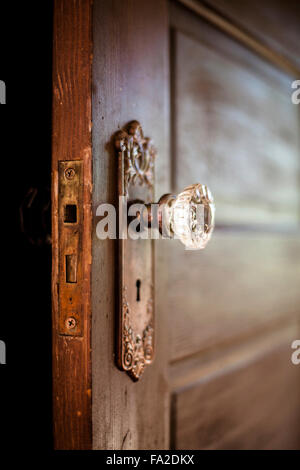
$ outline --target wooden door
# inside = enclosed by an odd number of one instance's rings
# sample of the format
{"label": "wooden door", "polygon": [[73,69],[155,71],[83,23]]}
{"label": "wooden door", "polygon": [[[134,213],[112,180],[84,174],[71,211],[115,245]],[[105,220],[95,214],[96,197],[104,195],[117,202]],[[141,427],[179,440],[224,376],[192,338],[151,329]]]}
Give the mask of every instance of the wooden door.
{"label": "wooden door", "polygon": [[[256,32],[260,21],[246,22],[254,2],[215,2],[210,4],[220,10],[220,15],[194,2],[182,2],[194,6],[190,11],[173,2],[170,9],[171,45],[172,172],[174,192],[198,179],[206,182],[215,196],[216,210],[216,229],[212,240],[204,251],[194,252],[184,251],[178,243],[168,244],[169,262],[168,309],[172,316],[172,343],[169,367],[172,407],[171,445],[175,448],[235,449],[299,447],[300,416],[299,371],[291,362],[291,344],[299,335],[300,268],[299,247],[299,110],[291,101],[291,83],[297,76],[293,66],[278,58],[271,63],[268,59],[274,52],[272,48],[262,51],[241,36],[240,29]],[[265,14],[264,42],[281,41],[283,18],[292,13],[284,8],[281,15],[279,2],[270,2],[263,12],[257,1],[257,19]],[[235,14],[233,24],[225,19],[233,9]],[[277,38],[271,37],[275,18],[277,22]]]}
{"label": "wooden door", "polygon": [[[53,295],[54,431],[56,448],[143,449],[300,448],[300,372],[291,361],[291,344],[299,335],[300,276],[299,199],[299,110],[291,101],[291,82],[299,77],[297,55],[298,23],[300,11],[295,2],[264,2],[264,8],[257,2],[257,17],[252,15],[253,2],[218,1],[112,0],[77,1],[57,0],[55,9],[54,82],[53,217]],[[113,133],[134,118],[141,123],[145,133],[153,139],[158,150],[155,166],[155,199],[167,192],[178,192],[191,183],[200,182],[208,185],[215,196],[216,210],[216,227],[211,241],[204,251],[187,251],[178,240],[156,240],[155,248],[156,359],[137,383],[116,367],[115,358],[117,252],[115,240],[99,240],[96,235],[96,210],[100,203],[117,203],[116,161],[111,142]],[[82,285],[78,295],[82,305],[82,334],[78,336],[63,335],[59,328],[61,282],[60,278],[58,194],[58,160],[83,160]],[[261,24],[267,25],[262,34]]]}

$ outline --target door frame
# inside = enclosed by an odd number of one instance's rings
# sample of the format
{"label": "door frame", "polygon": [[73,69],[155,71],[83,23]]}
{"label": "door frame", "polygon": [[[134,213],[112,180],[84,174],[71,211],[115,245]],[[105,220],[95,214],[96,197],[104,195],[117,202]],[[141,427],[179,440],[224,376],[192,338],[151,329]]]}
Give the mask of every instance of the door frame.
{"label": "door frame", "polygon": [[[91,236],[92,213],[91,209],[92,189],[91,185],[92,173],[91,99],[92,31],[92,0],[55,0],[54,7],[53,48],[53,93],[52,176],[52,316],[53,396],[54,448],[67,450],[78,449],[87,450],[92,448],[91,343]],[[82,336],[61,335],[59,330],[61,302],[59,297],[61,263],[60,258],[61,241],[59,235],[59,208],[58,173],[59,161],[82,161],[83,169],[82,185],[83,189],[82,258],[82,279],[79,286],[77,303],[82,305]]]}

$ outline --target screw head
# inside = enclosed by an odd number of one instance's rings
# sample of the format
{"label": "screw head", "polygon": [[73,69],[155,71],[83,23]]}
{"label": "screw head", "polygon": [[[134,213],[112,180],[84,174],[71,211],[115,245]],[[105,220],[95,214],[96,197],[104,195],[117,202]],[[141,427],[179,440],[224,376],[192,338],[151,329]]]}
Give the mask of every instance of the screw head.
{"label": "screw head", "polygon": [[68,317],[65,322],[66,328],[69,330],[71,330],[75,328],[77,324],[77,322],[75,318],[73,317]]}
{"label": "screw head", "polygon": [[70,180],[74,178],[75,177],[75,173],[76,173],[74,168],[70,167],[69,167],[65,169],[65,175],[66,179]]}

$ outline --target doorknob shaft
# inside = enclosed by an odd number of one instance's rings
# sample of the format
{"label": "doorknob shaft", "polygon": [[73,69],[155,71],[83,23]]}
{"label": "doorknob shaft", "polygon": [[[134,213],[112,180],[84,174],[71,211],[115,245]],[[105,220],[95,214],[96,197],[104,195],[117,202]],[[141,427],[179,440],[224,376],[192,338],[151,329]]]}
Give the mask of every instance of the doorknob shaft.
{"label": "doorknob shaft", "polygon": [[207,186],[198,183],[186,187],[179,195],[166,194],[161,197],[158,202],[158,209],[154,212],[152,203],[145,205],[146,209],[143,214],[137,213],[138,217],[143,220],[143,227],[157,227],[162,235],[167,238],[178,238],[189,249],[204,249],[211,237],[214,228],[215,212],[215,207],[212,195]]}

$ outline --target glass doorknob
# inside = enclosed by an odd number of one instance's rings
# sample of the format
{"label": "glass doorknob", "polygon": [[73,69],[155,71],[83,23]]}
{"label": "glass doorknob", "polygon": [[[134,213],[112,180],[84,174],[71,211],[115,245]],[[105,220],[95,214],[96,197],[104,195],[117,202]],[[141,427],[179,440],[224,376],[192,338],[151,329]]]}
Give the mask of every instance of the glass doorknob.
{"label": "glass doorknob", "polygon": [[188,186],[176,196],[171,194],[166,194],[160,198],[158,215],[160,232],[164,235],[170,238],[177,238],[184,244],[187,249],[204,249],[211,237],[214,228],[215,216],[215,207],[212,195],[208,187],[205,185],[199,183]]}

